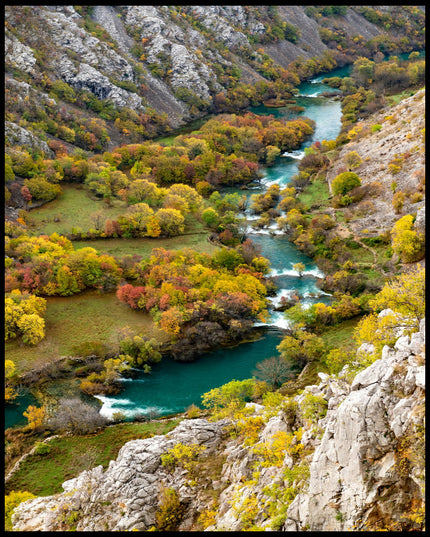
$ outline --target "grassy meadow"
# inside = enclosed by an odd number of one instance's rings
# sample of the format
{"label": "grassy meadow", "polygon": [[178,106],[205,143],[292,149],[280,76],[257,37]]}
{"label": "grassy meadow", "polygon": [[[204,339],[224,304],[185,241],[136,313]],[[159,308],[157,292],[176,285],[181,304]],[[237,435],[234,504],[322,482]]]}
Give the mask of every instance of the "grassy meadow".
{"label": "grassy meadow", "polygon": [[[114,219],[125,211],[126,207],[126,203],[115,199],[110,207],[102,200],[96,200],[91,198],[86,188],[81,185],[72,185],[66,184],[61,186],[63,191],[62,195],[40,207],[30,211],[30,216],[33,227],[32,231],[37,235],[44,234],[50,235],[55,232],[61,235],[71,233],[72,227],[78,227],[85,231],[95,227],[92,217],[95,213],[102,212],[105,220]],[[54,220],[59,218],[59,222]]]}
{"label": "grassy meadow", "polygon": [[20,372],[28,370],[49,360],[57,357],[71,355],[73,346],[83,342],[101,341],[114,347],[118,345],[117,333],[122,328],[127,327],[148,337],[154,337],[159,341],[164,341],[166,337],[165,333],[158,329],[154,324],[149,314],[133,310],[119,301],[114,293],[107,293],[101,294],[96,291],[89,291],[68,297],[48,297],[45,319],[46,337],[35,347],[24,346],[19,339],[13,340],[6,343],[6,351],[8,358],[12,360]]}

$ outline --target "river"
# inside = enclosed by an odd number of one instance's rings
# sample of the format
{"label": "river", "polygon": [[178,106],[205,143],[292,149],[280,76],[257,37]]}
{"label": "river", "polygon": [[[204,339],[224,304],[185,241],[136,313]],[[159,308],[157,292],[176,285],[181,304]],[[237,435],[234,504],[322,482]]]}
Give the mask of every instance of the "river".
{"label": "river", "polygon": [[[271,311],[268,322],[255,324],[264,329],[261,339],[229,348],[225,348],[203,355],[193,363],[181,363],[165,357],[162,362],[154,365],[150,375],[137,371],[137,378],[123,380],[124,390],[116,396],[97,396],[102,403],[101,414],[110,417],[116,412],[121,412],[130,418],[138,414],[162,416],[183,411],[192,404],[200,405],[202,394],[229,381],[250,378],[257,363],[278,354],[276,347],[281,341],[289,324],[282,312]],[[262,192],[275,182],[284,188],[298,171],[297,164],[304,154],[304,148],[316,141],[335,139],[341,128],[341,112],[340,101],[332,98],[318,97],[320,93],[333,89],[320,82],[326,74],[299,86],[299,94],[296,98],[298,105],[306,109],[302,112],[292,114],[288,107],[278,108],[255,107],[250,110],[258,114],[272,114],[276,117],[292,118],[302,115],[313,119],[316,123],[315,131],[310,139],[305,142],[300,149],[278,157],[274,166],[266,169],[260,187],[243,191],[249,196],[254,193]],[[295,291],[303,298],[301,303],[326,302],[330,298],[316,287],[317,278],[323,276],[312,260],[300,251],[273,225],[269,228],[256,232],[249,227],[247,236],[262,247],[262,255],[271,261],[271,274],[279,288],[277,295],[269,300],[275,307],[282,296],[288,296]],[[331,71],[330,76],[348,76],[349,67]],[[301,278],[293,268],[293,264],[301,262],[306,266]],[[246,214],[247,218],[252,220],[252,215]]]}
{"label": "river", "polygon": [[[123,380],[124,389],[120,394],[113,396],[97,396],[102,404],[100,413],[110,418],[115,412],[123,412],[129,419],[137,414],[154,415],[166,415],[181,412],[192,404],[200,405],[202,394],[231,380],[241,380],[251,377],[257,363],[278,353],[276,349],[285,333],[288,323],[283,314],[272,310],[266,323],[255,323],[261,330],[261,337],[255,341],[205,354],[193,363],[176,362],[169,358],[163,358],[162,362],[154,365],[150,375],[137,371],[136,378]],[[299,94],[296,98],[298,105],[306,109],[302,112],[292,112],[288,107],[278,108],[255,107],[250,110],[258,114],[268,114],[289,119],[303,115],[312,119],[317,123],[312,137],[297,150],[277,158],[275,165],[264,170],[264,176],[259,187],[240,192],[249,195],[265,191],[271,184],[278,183],[282,190],[298,171],[297,164],[304,154],[304,148],[319,140],[336,139],[341,125],[341,114],[340,101],[317,96],[331,87],[321,83],[322,75],[299,86]],[[287,297],[296,291],[302,298],[302,303],[309,304],[316,301],[325,302],[330,298],[316,287],[317,277],[323,276],[315,263],[295,247],[273,224],[270,228],[256,231],[249,227],[248,236],[262,247],[262,254],[271,261],[271,275],[275,280],[279,289],[276,296],[269,299],[273,307],[278,304],[282,296]],[[27,423],[21,412],[30,404],[37,404],[28,392],[19,397],[16,404],[6,406],[5,427]],[[350,66],[330,72],[329,76],[348,76]],[[293,268],[293,264],[301,262],[306,266],[301,278]],[[243,215],[252,222],[253,216],[248,212]]]}
{"label": "river", "polygon": [[[130,418],[137,414],[165,415],[184,411],[191,404],[200,404],[202,394],[231,380],[241,380],[251,377],[257,362],[278,354],[276,348],[289,324],[281,312],[272,311],[267,323],[257,323],[264,333],[258,340],[233,347],[221,349],[204,355],[192,363],[181,363],[165,357],[161,363],[154,365],[150,376],[138,371],[137,378],[123,380],[124,390],[116,396],[97,396],[102,404],[100,411],[105,417],[121,411]],[[346,77],[353,68],[349,65],[321,75],[299,86],[299,93],[295,98],[297,105],[305,108],[303,112],[293,112],[287,107],[277,108],[255,107],[250,110],[255,113],[289,119],[306,115],[316,122],[314,134],[299,149],[278,157],[274,166],[266,169],[260,186],[246,191],[247,196],[264,191],[272,184],[277,183],[283,189],[297,172],[297,164],[304,155],[304,149],[316,141],[336,139],[341,127],[341,108],[339,100],[318,96],[325,91],[334,90],[321,82],[324,77],[333,76]],[[322,275],[313,261],[297,249],[282,233],[278,232],[274,223],[270,228],[256,232],[249,228],[248,236],[262,247],[262,254],[271,261],[271,276],[275,278],[279,289],[276,296],[269,299],[274,307],[278,304],[282,296],[288,296],[295,291],[302,297],[302,303],[327,302],[331,299],[316,287],[316,278]],[[18,397],[17,404],[7,406],[5,413],[5,427],[26,423],[21,413],[30,404],[36,403],[28,392]],[[306,266],[302,278],[292,268],[296,262],[301,262]],[[248,212],[245,216],[251,221],[253,217]]]}

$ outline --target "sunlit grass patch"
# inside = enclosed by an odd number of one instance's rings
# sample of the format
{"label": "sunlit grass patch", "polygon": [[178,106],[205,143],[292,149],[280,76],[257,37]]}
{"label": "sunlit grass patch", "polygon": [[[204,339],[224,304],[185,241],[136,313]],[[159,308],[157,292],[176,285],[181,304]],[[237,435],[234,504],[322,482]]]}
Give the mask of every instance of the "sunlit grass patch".
{"label": "sunlit grass patch", "polygon": [[[82,231],[87,231],[95,226],[90,215],[102,211],[104,220],[114,219],[125,211],[126,206],[125,203],[119,200],[114,200],[112,206],[108,206],[103,200],[95,200],[90,197],[87,190],[82,185],[61,185],[63,193],[60,197],[30,212],[31,219],[34,223],[35,227],[32,231],[36,234],[46,234],[50,235],[55,232],[59,234],[70,234],[73,227],[82,229]],[[55,221],[58,217],[60,221]]]}

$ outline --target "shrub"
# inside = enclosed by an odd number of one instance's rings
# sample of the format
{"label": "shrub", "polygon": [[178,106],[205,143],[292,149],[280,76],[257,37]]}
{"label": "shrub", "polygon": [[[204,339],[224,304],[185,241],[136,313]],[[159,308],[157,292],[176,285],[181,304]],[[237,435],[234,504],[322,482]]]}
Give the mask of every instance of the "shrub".
{"label": "shrub", "polygon": [[34,454],[39,455],[45,455],[49,453],[51,449],[51,447],[49,444],[42,442],[38,442],[35,446]]}
{"label": "shrub", "polygon": [[326,415],[327,411],[328,402],[321,396],[314,395],[311,393],[306,393],[303,400],[301,404],[301,412],[304,418],[316,423],[320,419]]}
{"label": "shrub", "polygon": [[11,518],[15,508],[21,503],[29,499],[36,498],[32,493],[25,491],[19,491],[17,492],[13,491],[5,496],[5,531],[13,531],[12,525]]}
{"label": "shrub", "polygon": [[178,493],[172,488],[164,488],[160,494],[159,509],[156,513],[156,526],[158,531],[175,531],[180,523],[184,513],[185,507],[181,504]]}
{"label": "shrub", "polygon": [[332,183],[332,191],[334,195],[340,194],[345,195],[354,188],[361,185],[361,181],[357,174],[353,172],[343,172],[334,179]]}

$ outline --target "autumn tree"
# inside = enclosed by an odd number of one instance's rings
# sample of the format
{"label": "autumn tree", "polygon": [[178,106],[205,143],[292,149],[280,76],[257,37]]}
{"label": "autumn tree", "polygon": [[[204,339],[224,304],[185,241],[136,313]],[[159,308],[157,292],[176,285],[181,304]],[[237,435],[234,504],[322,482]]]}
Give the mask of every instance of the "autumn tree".
{"label": "autumn tree", "polygon": [[400,257],[403,262],[410,263],[422,259],[424,252],[424,235],[414,229],[414,217],[411,215],[405,215],[395,223],[391,231],[392,248]]}
{"label": "autumn tree", "polygon": [[32,405],[29,405],[26,411],[23,412],[24,417],[27,417],[28,423],[25,429],[32,432],[36,432],[40,431],[43,427],[45,423],[47,416],[46,410],[43,406],[39,408]]}
{"label": "autumn tree", "polygon": [[293,270],[297,271],[299,275],[299,277],[302,277],[303,273],[305,269],[305,265],[303,263],[299,262],[293,265]]}
{"label": "autumn tree", "polygon": [[360,166],[361,163],[363,162],[362,159],[356,151],[350,151],[345,155],[343,159],[348,169],[348,171],[350,171]]}
{"label": "autumn tree", "polygon": [[13,361],[6,359],[5,362],[5,402],[12,402],[18,395],[13,385],[16,374],[16,367]]}
{"label": "autumn tree", "polygon": [[406,198],[405,194],[401,191],[398,191],[394,193],[392,201],[392,205],[396,213],[396,214],[400,214],[402,211]]}
{"label": "autumn tree", "polygon": [[15,289],[10,293],[6,294],[5,299],[5,338],[6,340],[21,336],[24,343],[28,345],[35,345],[44,338],[45,334],[44,330],[45,326],[45,322],[43,318],[46,308],[46,300],[40,297]]}
{"label": "autumn tree", "polygon": [[277,389],[288,379],[293,376],[290,365],[281,357],[277,356],[278,357],[271,357],[256,364],[256,367],[253,373],[257,378],[270,384],[273,388]]}
{"label": "autumn tree", "polygon": [[414,319],[415,328],[418,328],[420,321],[425,317],[425,270],[420,264],[409,272],[400,274],[386,283],[383,288],[368,304],[376,311],[380,311],[383,309],[389,308]]}

